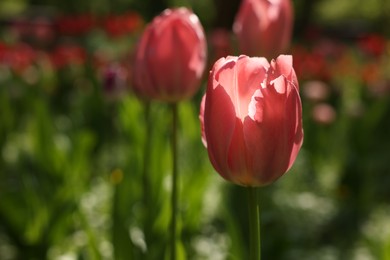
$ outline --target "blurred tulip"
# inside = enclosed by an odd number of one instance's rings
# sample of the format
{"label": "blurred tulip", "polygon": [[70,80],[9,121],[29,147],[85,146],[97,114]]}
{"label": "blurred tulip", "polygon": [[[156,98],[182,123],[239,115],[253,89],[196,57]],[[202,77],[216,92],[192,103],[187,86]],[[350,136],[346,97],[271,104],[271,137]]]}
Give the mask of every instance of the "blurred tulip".
{"label": "blurred tulip", "polygon": [[358,45],[363,52],[367,54],[377,58],[384,54],[386,50],[387,41],[386,38],[380,35],[376,34],[367,34],[369,35],[365,35],[359,39],[358,44]]}
{"label": "blurred tulip", "polygon": [[325,57],[317,53],[313,53],[313,52],[301,46],[294,46],[291,51],[293,56],[295,57],[294,62],[294,67],[296,72],[300,77],[301,80],[321,80],[326,82],[330,80],[331,74],[330,67]]}
{"label": "blurred tulip", "polygon": [[53,42],[56,36],[55,30],[53,22],[49,18],[42,16],[40,17],[36,17],[31,26],[31,31],[32,37],[34,42],[40,46],[44,46],[43,47],[47,46]]}
{"label": "blurred tulip", "polygon": [[207,50],[205,37],[203,28],[197,16],[189,10],[185,8],[168,9],[154,19],[144,32],[137,47],[135,58],[133,83],[134,91],[142,97],[149,99],[153,99],[170,102],[174,102],[192,97],[199,88],[201,79],[206,63],[206,54]]}
{"label": "blurred tulip", "polygon": [[104,71],[103,78],[103,90],[109,93],[113,92],[120,84],[121,86],[120,78],[118,77],[119,73],[120,72],[118,67],[114,65],[111,66],[110,66]]}
{"label": "blurred tulip", "polygon": [[103,91],[107,98],[114,98],[112,99],[118,98],[123,94],[124,94],[126,90],[127,76],[127,70],[124,68],[119,64],[110,64],[104,69],[102,77],[102,83]]}
{"label": "blurred tulip", "polygon": [[118,37],[133,33],[139,29],[143,25],[143,21],[140,15],[136,13],[132,12],[128,13],[114,16],[114,15],[109,16],[104,20],[103,25],[104,28],[107,33],[112,37]]}
{"label": "blurred tulip", "polygon": [[322,38],[315,42],[311,42],[313,43],[312,47],[312,51],[313,55],[317,55],[323,59],[332,60],[338,59],[339,57],[343,55],[348,51],[347,46],[343,43],[336,39],[331,39],[323,37]]}
{"label": "blurred tulip", "polygon": [[270,63],[264,58],[256,57],[252,58],[243,55],[239,57],[220,58],[214,65],[209,77],[207,90],[201,106],[200,117],[203,131],[202,138],[207,147],[210,160],[215,169],[223,178],[234,183],[245,186],[263,186],[271,183],[284,174],[293,164],[303,142],[302,115],[301,101],[298,90],[298,81],[292,65],[292,56],[281,55]]}
{"label": "blurred tulip", "polygon": [[289,46],[291,39],[293,24],[293,8],[290,0],[243,0],[240,7],[233,26],[233,30],[237,36],[240,50],[243,53],[250,56],[263,56],[269,58],[275,57],[286,50]]}
{"label": "blurred tulip", "polygon": [[320,124],[327,125],[333,123],[336,117],[336,112],[334,108],[330,105],[325,103],[320,103],[322,104],[318,104],[313,108],[312,115],[314,121]]}
{"label": "blurred tulip", "polygon": [[306,99],[313,102],[317,102],[326,100],[329,97],[330,93],[330,89],[329,85],[322,81],[316,80],[311,80],[306,82],[303,86],[303,94]]}
{"label": "blurred tulip", "polygon": [[36,52],[30,45],[23,43],[18,43],[15,45],[6,47],[4,54],[0,54],[0,58],[4,59],[3,60],[15,73],[20,74],[25,70],[31,66],[34,62],[37,56],[36,57]]}
{"label": "blurred tulip", "polygon": [[0,59],[3,59],[3,56],[7,49],[7,45],[3,42],[0,42]]}
{"label": "blurred tulip", "polygon": [[51,56],[51,60],[54,66],[58,69],[65,67],[69,65],[84,65],[87,59],[87,54],[85,49],[77,45],[73,44],[67,44],[65,45],[60,45],[55,48],[50,54]]}
{"label": "blurred tulip", "polygon": [[76,15],[65,15],[58,18],[56,22],[58,32],[62,35],[64,35],[79,36],[87,33],[94,29],[95,26],[96,28],[97,23],[96,19],[93,15],[89,14],[80,14]]}

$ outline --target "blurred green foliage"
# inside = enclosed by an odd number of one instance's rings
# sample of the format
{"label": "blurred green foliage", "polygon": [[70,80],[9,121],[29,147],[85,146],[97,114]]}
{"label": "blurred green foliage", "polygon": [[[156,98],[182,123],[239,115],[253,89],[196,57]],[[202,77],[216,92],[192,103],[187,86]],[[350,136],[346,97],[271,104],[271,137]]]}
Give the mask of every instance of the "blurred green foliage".
{"label": "blurred green foliage", "polygon": [[[145,104],[126,90],[114,95],[105,88],[104,70],[92,56],[104,54],[106,64],[120,63],[124,70],[130,70],[129,57],[140,30],[122,37],[112,37],[101,30],[95,29],[81,36],[60,38],[55,42],[71,42],[85,49],[87,58],[80,63],[76,60],[60,68],[51,65],[45,49],[40,48],[32,63],[20,70],[4,63],[0,63],[0,259],[165,259],[170,217],[170,190],[171,154],[169,145],[171,116],[167,105],[159,103]],[[349,37],[341,46],[337,44],[340,39],[307,39],[298,30],[292,51],[299,73],[303,105],[305,138],[303,147],[293,168],[273,185],[260,189],[262,251],[264,259],[390,259],[390,136],[390,93],[390,43],[386,35],[379,45],[380,55],[365,52]],[[197,96],[179,105],[179,170],[180,174],[179,225],[181,240],[178,245],[183,259],[247,259],[248,231],[246,197],[243,188],[226,183],[213,170],[201,141],[198,117],[200,99],[205,86],[204,82]],[[67,14],[90,12],[102,15],[135,10],[147,21],[169,4],[192,6],[210,33],[214,25],[225,26],[231,22],[231,17],[218,24],[215,20],[222,13],[209,1],[75,1],[6,1],[0,3],[1,14],[14,13],[40,5],[48,5]],[[305,21],[306,26],[354,18],[350,7],[341,12],[343,6],[356,6],[360,0],[333,6],[333,1],[321,0],[312,5],[316,19]],[[372,27],[387,18],[388,2],[379,0],[358,6],[363,10],[377,10],[362,18]],[[16,44],[20,39],[3,25],[0,43]],[[328,94],[313,99],[310,90],[320,79]],[[308,1],[296,0],[297,22],[302,21]],[[307,48],[312,64],[299,51]],[[312,68],[323,62],[325,66],[316,71]],[[374,31],[387,32],[385,26]],[[19,55],[17,61],[23,61],[24,55]]]}

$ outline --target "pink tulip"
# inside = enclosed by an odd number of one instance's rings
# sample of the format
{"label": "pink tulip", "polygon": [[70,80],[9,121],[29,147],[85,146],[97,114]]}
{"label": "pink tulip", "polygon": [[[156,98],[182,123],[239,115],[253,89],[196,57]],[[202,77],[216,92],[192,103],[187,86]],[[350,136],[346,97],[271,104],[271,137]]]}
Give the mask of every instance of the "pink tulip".
{"label": "pink tulip", "polygon": [[206,55],[207,49],[204,31],[200,22],[197,16],[189,10],[185,8],[167,9],[161,15],[156,17],[152,22],[145,30],[138,45],[135,56],[134,73],[134,79],[133,86],[136,93],[145,98],[169,102],[175,102],[192,97],[199,88],[201,79],[206,63]]}
{"label": "pink tulip", "polygon": [[207,148],[210,161],[218,173],[227,180],[243,186],[263,186],[272,183],[290,169],[297,156],[303,141],[302,116],[301,102],[298,90],[298,81],[292,65],[292,56],[281,55],[270,63],[264,58],[256,57],[252,58],[242,55],[238,57],[221,58],[214,65],[209,77],[207,90],[201,105],[200,118],[202,129],[202,139]]}
{"label": "pink tulip", "polygon": [[237,35],[240,51],[245,54],[251,56],[263,56],[269,58],[275,57],[286,50],[289,46],[291,39],[293,24],[293,8],[290,0],[243,0],[240,7],[234,22],[233,29],[234,33]]}

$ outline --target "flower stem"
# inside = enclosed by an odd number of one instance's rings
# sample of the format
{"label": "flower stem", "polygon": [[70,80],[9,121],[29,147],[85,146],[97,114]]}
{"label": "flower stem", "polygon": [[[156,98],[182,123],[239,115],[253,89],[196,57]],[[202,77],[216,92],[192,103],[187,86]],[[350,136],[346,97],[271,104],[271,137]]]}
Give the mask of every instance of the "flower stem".
{"label": "flower stem", "polygon": [[248,187],[248,196],[249,212],[248,210],[249,216],[249,223],[250,245],[250,260],[260,260],[261,258],[261,252],[260,229],[260,222],[259,209],[257,193],[257,188],[255,187]]}
{"label": "flower stem", "polygon": [[178,190],[178,179],[179,177],[177,163],[178,160],[177,155],[177,143],[178,107],[178,103],[174,103],[171,105],[172,113],[172,144],[171,142],[172,148],[172,180],[171,203],[171,238],[170,242],[171,260],[176,260],[176,251],[177,229],[176,231],[177,223],[177,212]]}
{"label": "flower stem", "polygon": [[144,106],[145,123],[146,131],[146,136],[144,144],[143,159],[142,179],[143,189],[143,205],[144,233],[145,241],[147,248],[148,246],[150,231],[150,217],[151,215],[149,211],[150,209],[150,180],[149,171],[150,161],[151,139],[151,134],[152,126],[150,116],[150,102],[145,101]]}

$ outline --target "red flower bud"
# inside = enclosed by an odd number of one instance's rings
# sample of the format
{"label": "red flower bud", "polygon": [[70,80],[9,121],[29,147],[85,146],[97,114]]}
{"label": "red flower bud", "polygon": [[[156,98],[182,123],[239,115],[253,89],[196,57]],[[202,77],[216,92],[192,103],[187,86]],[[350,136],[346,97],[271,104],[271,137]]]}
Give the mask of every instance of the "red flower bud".
{"label": "red flower bud", "polygon": [[263,56],[269,58],[275,57],[286,50],[289,46],[291,39],[293,24],[293,8],[290,0],[243,0],[240,7],[233,26],[233,30],[237,36],[240,50],[243,53],[250,56]]}
{"label": "red flower bud", "polygon": [[135,58],[133,84],[135,92],[144,98],[170,102],[175,102],[192,97],[199,88],[201,79],[206,63],[206,53],[207,49],[204,31],[197,16],[189,10],[185,8],[167,9],[161,15],[157,16],[145,30],[141,38],[136,51]]}

